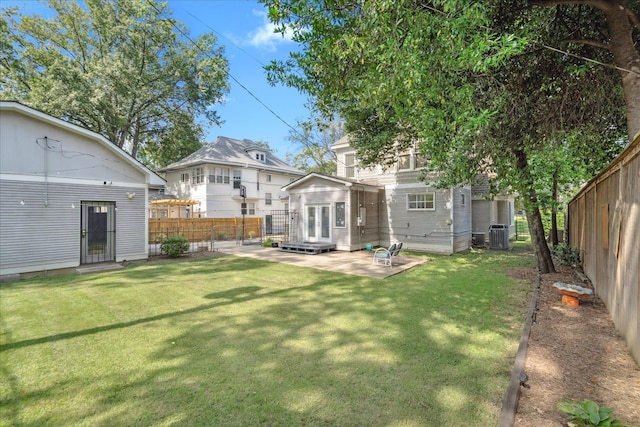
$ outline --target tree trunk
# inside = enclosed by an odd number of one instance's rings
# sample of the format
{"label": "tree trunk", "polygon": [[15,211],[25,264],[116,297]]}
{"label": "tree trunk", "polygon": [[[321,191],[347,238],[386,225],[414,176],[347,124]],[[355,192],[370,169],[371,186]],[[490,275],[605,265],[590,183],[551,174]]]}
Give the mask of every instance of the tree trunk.
{"label": "tree trunk", "polygon": [[546,244],[544,229],[538,204],[537,194],[533,185],[533,180],[529,175],[527,154],[522,149],[512,149],[516,159],[516,168],[522,176],[522,182],[521,193],[523,197],[532,244],[536,257],[539,272],[544,274],[549,273],[555,273],[555,268],[547,242]]}
{"label": "tree trunk", "polygon": [[613,6],[603,9],[607,19],[607,24],[610,34],[610,48],[617,66],[628,71],[620,71],[625,98],[628,133],[631,142],[640,131],[640,53],[634,44],[633,33],[634,29],[629,14],[633,14],[625,0],[616,0],[612,2]]}
{"label": "tree trunk", "polygon": [[[539,208],[533,204],[528,208],[526,210],[527,214],[527,218],[530,234],[539,272],[544,274],[549,273],[556,273],[555,268],[547,242],[546,244],[544,229]],[[535,190],[531,190],[534,196],[535,198]]]}
{"label": "tree trunk", "polygon": [[551,221],[551,228],[550,233],[552,246],[555,247],[558,245],[558,236],[557,219],[557,215],[558,207],[557,209],[558,199],[558,174],[556,169],[553,175],[553,190],[552,188],[553,196],[553,201]]}

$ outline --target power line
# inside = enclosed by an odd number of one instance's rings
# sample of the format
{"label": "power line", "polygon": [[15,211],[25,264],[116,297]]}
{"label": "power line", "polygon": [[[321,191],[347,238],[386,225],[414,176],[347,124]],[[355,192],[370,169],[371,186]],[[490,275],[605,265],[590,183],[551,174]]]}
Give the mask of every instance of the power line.
{"label": "power line", "polygon": [[[275,117],[293,131],[305,140],[307,140],[307,138],[272,109],[256,95],[237,79],[226,69],[221,70],[231,79],[236,83],[247,93]],[[201,48],[198,43],[194,40],[176,24],[174,20],[170,19],[171,24],[177,31],[203,54],[211,59],[209,52]],[[159,15],[163,15],[163,14],[152,0],[147,0],[147,2]]]}

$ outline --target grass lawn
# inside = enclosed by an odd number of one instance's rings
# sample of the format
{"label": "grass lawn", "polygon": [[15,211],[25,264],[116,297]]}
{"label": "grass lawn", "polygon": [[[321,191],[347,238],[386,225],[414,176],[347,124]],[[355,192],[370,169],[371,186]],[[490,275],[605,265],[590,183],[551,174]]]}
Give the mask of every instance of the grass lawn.
{"label": "grass lawn", "polygon": [[509,267],[535,264],[533,257],[520,251],[477,251],[456,256],[431,256],[432,261],[387,279],[371,279],[236,257],[135,264],[119,271],[81,276],[75,275],[52,276],[0,284],[0,425],[173,426],[183,425],[236,426],[495,426],[519,340],[533,283],[515,283],[503,273]]}

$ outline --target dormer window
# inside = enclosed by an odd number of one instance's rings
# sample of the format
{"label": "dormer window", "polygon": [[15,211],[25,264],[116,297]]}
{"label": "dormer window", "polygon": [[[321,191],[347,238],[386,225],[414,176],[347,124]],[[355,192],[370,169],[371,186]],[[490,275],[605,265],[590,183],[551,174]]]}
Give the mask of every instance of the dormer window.
{"label": "dormer window", "polygon": [[255,156],[256,156],[256,160],[263,162],[265,161],[265,157],[264,153],[256,153]]}

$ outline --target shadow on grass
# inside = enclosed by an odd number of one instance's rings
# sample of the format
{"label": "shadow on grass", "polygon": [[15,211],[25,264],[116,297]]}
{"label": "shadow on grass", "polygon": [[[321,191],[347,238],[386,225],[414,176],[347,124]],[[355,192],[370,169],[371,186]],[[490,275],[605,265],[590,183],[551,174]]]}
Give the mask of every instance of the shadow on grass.
{"label": "shadow on grass", "polygon": [[[212,270],[197,263],[198,268],[227,280],[222,290],[202,294],[213,303],[98,327],[6,344],[1,350],[18,350],[31,345],[66,340],[170,319],[178,322],[160,322],[157,328],[169,333],[145,330],[146,338],[154,345],[143,366],[91,378],[77,373],[63,389],[53,390],[47,398],[33,397],[29,405],[36,406],[66,398],[70,392],[93,402],[89,407],[74,414],[65,413],[60,405],[48,410],[73,423],[88,422],[96,426],[125,425],[298,425],[317,426],[340,425],[463,425],[494,425],[504,389],[509,379],[511,352],[506,350],[513,340],[514,350],[520,330],[512,331],[515,308],[499,306],[509,300],[503,296],[510,284],[505,280],[488,282],[478,275],[479,264],[498,262],[498,258],[478,256],[467,258],[446,257],[383,281],[283,266],[281,278],[264,278],[259,285],[246,280],[231,284],[229,271],[238,271],[239,265],[236,261]],[[99,384],[92,395],[84,396],[87,383]],[[255,261],[247,265],[258,271],[267,264]],[[22,394],[11,404],[27,405]],[[49,422],[49,415],[37,415],[36,421]],[[455,281],[445,273],[456,270]]]}

